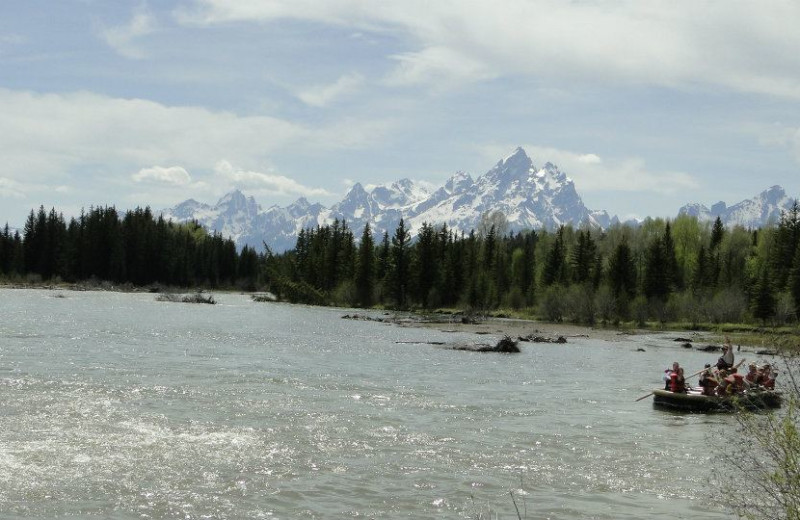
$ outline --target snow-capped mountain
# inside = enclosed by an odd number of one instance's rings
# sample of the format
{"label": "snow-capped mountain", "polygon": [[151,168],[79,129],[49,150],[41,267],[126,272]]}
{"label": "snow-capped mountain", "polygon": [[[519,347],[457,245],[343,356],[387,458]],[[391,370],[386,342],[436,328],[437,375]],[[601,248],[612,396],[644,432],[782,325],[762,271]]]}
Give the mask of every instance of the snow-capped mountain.
{"label": "snow-capped mountain", "polygon": [[709,208],[702,204],[696,203],[688,204],[679,209],[679,213],[696,217],[701,221],[713,221],[719,216],[724,225],[729,226],[740,225],[747,228],[755,228],[762,227],[771,222],[778,222],[782,211],[786,211],[792,206],[794,199],[787,196],[784,189],[779,186],[773,186],[751,199],[744,200],[732,206],[728,207],[725,202],[720,201]]}
{"label": "snow-capped mountain", "polygon": [[580,225],[584,223],[604,229],[618,220],[604,211],[591,211],[585,207],[571,179],[549,162],[538,168],[522,148],[517,148],[512,154],[501,160],[490,170],[475,180],[466,172],[457,172],[440,188],[431,191],[425,184],[406,179],[367,190],[359,182],[353,186],[342,201],[329,208],[300,199],[286,208],[274,206],[262,211],[254,199],[237,190],[226,195],[212,207],[190,199],[162,213],[166,217],[178,221],[195,219],[208,228],[233,238],[239,247],[247,245],[262,251],[264,243],[277,253],[293,247],[300,229],[333,223],[335,219],[343,221],[358,235],[368,221],[376,237],[388,231],[391,236],[402,217],[413,235],[425,222],[438,226],[444,224],[453,229],[466,232],[478,228],[483,213],[499,211],[506,216],[510,230],[554,228],[562,224]]}
{"label": "snow-capped mountain", "polygon": [[451,227],[466,231],[477,228],[483,212],[501,211],[508,219],[510,230],[554,228],[562,224],[579,224],[584,223],[603,228],[608,227],[613,220],[605,211],[593,212],[587,209],[576,192],[573,181],[549,161],[541,169],[537,168],[522,148],[517,148],[512,154],[498,162],[492,169],[474,181],[466,174],[459,172],[446,182],[445,186],[412,210],[408,217],[414,230],[426,221],[435,224],[446,223]]}
{"label": "snow-capped mountain", "polygon": [[213,207],[191,199],[187,200],[173,208],[163,211],[162,215],[166,218],[181,222],[196,220],[208,230],[219,232],[224,236],[232,238],[238,245],[248,235],[261,212],[261,208],[252,197],[246,197],[240,190],[235,190],[223,196]]}

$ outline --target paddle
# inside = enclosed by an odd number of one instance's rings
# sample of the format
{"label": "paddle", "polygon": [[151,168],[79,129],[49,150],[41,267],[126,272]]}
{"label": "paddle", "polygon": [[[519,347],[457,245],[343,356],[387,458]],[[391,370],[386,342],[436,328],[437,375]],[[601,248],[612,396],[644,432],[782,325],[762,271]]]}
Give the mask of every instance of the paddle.
{"label": "paddle", "polygon": [[[707,367],[709,368],[704,368],[695,373],[694,373],[687,377],[693,377],[700,374],[705,371],[712,367]],[[635,403],[642,400],[653,395],[654,393],[655,392],[650,392],[650,393],[643,396],[637,399],[636,399]],[[741,359],[740,362],[733,366],[732,369],[737,368],[743,363],[745,362],[745,359]]]}

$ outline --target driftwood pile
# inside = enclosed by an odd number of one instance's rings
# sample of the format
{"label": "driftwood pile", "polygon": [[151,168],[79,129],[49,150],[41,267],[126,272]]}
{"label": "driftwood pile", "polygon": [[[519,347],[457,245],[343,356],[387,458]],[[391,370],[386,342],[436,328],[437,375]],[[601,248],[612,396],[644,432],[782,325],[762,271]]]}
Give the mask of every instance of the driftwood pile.
{"label": "driftwood pile", "polygon": [[504,336],[495,346],[484,344],[461,344],[445,347],[452,350],[468,351],[473,352],[485,352],[508,353],[520,353],[521,351],[518,345],[518,342],[512,339],[508,336]]}
{"label": "driftwood pile", "polygon": [[562,336],[558,336],[557,338],[553,338],[531,334],[527,336],[519,336],[517,340],[525,342],[544,343],[551,343],[562,344],[567,343],[566,337]]}

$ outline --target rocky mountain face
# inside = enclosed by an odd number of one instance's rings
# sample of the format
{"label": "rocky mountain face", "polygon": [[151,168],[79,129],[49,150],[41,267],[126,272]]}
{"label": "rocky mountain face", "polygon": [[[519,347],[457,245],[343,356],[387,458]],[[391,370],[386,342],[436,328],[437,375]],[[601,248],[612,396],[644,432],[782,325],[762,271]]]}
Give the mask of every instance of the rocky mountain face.
{"label": "rocky mountain face", "polygon": [[333,223],[334,219],[344,220],[358,237],[368,221],[376,237],[380,237],[386,230],[391,236],[402,217],[413,235],[425,221],[438,227],[445,223],[449,228],[467,233],[478,228],[483,213],[500,211],[506,216],[509,231],[528,229],[555,228],[562,224],[587,224],[604,229],[616,221],[604,211],[591,211],[585,207],[571,179],[549,162],[538,168],[522,148],[517,148],[512,154],[501,160],[490,170],[475,180],[467,173],[457,172],[440,188],[433,190],[406,178],[368,191],[360,184],[355,184],[342,201],[329,208],[300,199],[285,208],[274,206],[264,210],[250,197],[237,190],[227,194],[212,206],[191,199],[162,212],[165,217],[181,222],[195,219],[207,228],[233,238],[239,248],[247,245],[261,251],[267,244],[274,253],[294,247],[300,229]]}
{"label": "rocky mountain face", "polygon": [[[507,219],[509,232],[527,229],[553,229],[563,224],[580,225],[584,224],[603,229],[619,221],[604,211],[592,211],[585,207],[571,179],[554,164],[547,162],[541,167],[536,166],[522,148],[517,148],[512,154],[501,160],[490,170],[476,179],[463,172],[457,172],[436,190],[406,178],[368,190],[356,183],[341,201],[329,208],[301,198],[287,207],[273,206],[264,210],[250,197],[237,190],[227,194],[212,206],[191,199],[162,212],[164,216],[180,222],[196,220],[208,229],[232,238],[240,249],[246,245],[262,252],[267,245],[273,252],[282,252],[295,246],[297,235],[301,229],[333,223],[335,219],[346,222],[358,237],[368,222],[377,240],[386,231],[391,236],[402,217],[413,236],[425,222],[438,227],[445,223],[449,228],[467,233],[478,229],[483,213],[500,211]],[[780,216],[793,202],[780,186],[774,186],[757,196],[729,207],[722,201],[709,208],[701,204],[689,204],[679,210],[680,214],[692,215],[703,221],[713,221],[719,215],[726,226],[739,224],[748,227],[759,227]]]}
{"label": "rocky mountain face", "polygon": [[738,225],[748,228],[755,228],[762,227],[772,222],[778,222],[782,212],[790,209],[795,199],[787,196],[784,189],[779,186],[773,186],[750,199],[744,200],[734,205],[729,207],[722,201],[712,205],[710,209],[703,204],[695,203],[688,204],[679,209],[679,213],[696,217],[701,221],[714,221],[718,216],[726,227]]}

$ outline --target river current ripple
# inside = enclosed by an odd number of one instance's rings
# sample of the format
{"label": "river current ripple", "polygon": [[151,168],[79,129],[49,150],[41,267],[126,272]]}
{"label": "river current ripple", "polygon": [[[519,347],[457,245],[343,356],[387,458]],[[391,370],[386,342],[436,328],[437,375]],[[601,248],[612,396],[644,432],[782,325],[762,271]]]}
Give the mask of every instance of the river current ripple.
{"label": "river current ripple", "polygon": [[522,343],[522,355],[499,355],[447,350],[426,342],[495,342],[499,337],[468,334],[340,319],[348,310],[251,302],[245,295],[220,294],[215,306],[160,302],[151,294],[2,289],[0,301],[0,518],[228,519],[243,518],[516,518],[541,519],[727,518],[707,495],[715,457],[709,438],[731,424],[731,417],[671,414],[634,400],[659,384],[660,370],[677,358],[690,368],[711,360],[708,354],[678,349],[669,334],[628,337],[616,343],[577,337],[565,345]]}

